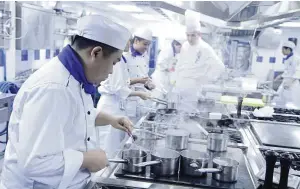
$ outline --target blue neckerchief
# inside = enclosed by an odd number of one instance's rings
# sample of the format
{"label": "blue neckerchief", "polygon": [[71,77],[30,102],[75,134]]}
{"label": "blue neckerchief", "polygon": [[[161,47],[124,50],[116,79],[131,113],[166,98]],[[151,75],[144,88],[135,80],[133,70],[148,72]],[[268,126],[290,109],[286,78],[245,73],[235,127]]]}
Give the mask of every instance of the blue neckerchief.
{"label": "blue neckerchief", "polygon": [[128,63],[127,62],[126,58],[122,55],[122,60],[123,58],[124,63]]}
{"label": "blue neckerchief", "polygon": [[176,56],[175,47],[174,43],[172,43],[173,56],[174,58]]}
{"label": "blue neckerchief", "polygon": [[287,60],[292,56],[293,56],[293,52],[289,54],[289,56],[288,54],[286,58],[284,58],[284,61]]}
{"label": "blue neckerchief", "polygon": [[65,67],[70,73],[82,86],[87,94],[95,94],[96,90],[95,86],[87,80],[86,76],[85,76],[83,67],[77,54],[72,48],[70,45],[67,45],[58,56],[59,59]]}
{"label": "blue neckerchief", "polygon": [[131,52],[131,55],[134,57],[138,56],[142,56],[142,54],[134,49],[132,44],[130,48]]}

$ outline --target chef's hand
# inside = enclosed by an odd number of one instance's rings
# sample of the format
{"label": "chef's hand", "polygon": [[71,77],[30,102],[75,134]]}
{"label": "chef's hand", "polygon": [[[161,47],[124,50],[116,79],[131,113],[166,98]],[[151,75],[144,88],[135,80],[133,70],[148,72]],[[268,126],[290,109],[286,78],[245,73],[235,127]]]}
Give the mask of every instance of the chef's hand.
{"label": "chef's hand", "polygon": [[106,154],[103,150],[99,149],[95,149],[97,150],[92,150],[85,152],[83,152],[83,162],[81,166],[81,168],[83,168],[87,169],[91,172],[95,172],[99,171],[104,168],[108,165],[108,161],[106,155]]}
{"label": "chef's hand", "polygon": [[139,79],[139,83],[144,84],[145,84],[151,79],[149,77],[146,77],[142,78],[137,78]]}
{"label": "chef's hand", "polygon": [[156,85],[150,80],[149,80],[145,83],[145,87],[150,90],[157,88],[156,87]]}
{"label": "chef's hand", "polygon": [[133,123],[126,117],[117,117],[113,119],[112,118],[110,125],[117,129],[122,130],[128,133],[131,133],[133,128]]}
{"label": "chef's hand", "polygon": [[150,94],[146,92],[138,91],[137,93],[137,97],[138,96],[143,100],[147,100],[151,98],[151,95]]}

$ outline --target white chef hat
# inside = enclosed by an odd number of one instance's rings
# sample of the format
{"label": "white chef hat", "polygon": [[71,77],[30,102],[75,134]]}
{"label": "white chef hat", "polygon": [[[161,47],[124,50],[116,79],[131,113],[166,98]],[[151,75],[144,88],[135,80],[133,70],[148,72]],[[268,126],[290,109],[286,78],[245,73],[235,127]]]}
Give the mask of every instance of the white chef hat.
{"label": "white chef hat", "polygon": [[200,16],[198,13],[190,10],[186,10],[185,14],[185,18],[186,32],[188,33],[195,32],[199,32],[201,31]]}
{"label": "white chef hat", "polygon": [[146,40],[151,41],[152,39],[152,31],[150,29],[146,28],[139,28],[134,32],[134,36],[139,37]]}
{"label": "white chef hat", "polygon": [[131,35],[130,31],[126,28],[101,15],[90,15],[82,17],[77,21],[77,23],[78,35],[86,38],[89,39],[103,43],[121,50],[125,50],[124,49]]}
{"label": "white chef hat", "polygon": [[181,44],[183,44],[186,39],[186,37],[184,36],[175,36],[174,39],[175,40]]}
{"label": "white chef hat", "polygon": [[292,51],[295,47],[295,46],[294,42],[290,41],[284,41],[283,45],[281,46],[286,47],[288,47],[292,49]]}

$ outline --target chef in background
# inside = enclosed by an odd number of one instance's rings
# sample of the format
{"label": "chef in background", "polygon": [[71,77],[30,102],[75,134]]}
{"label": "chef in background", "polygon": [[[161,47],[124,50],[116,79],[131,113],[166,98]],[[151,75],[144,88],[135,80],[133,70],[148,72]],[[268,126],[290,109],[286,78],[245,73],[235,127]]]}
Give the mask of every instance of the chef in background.
{"label": "chef in background", "polygon": [[178,55],[180,52],[184,39],[179,37],[175,37],[172,41],[170,45],[169,45],[160,52],[158,56],[156,67],[154,72],[151,76],[156,86],[159,86],[167,90],[169,89],[170,85],[170,79],[171,73],[175,71],[175,67],[178,60]]}
{"label": "chef in background", "polygon": [[199,15],[194,13],[195,12],[186,11],[185,16],[186,31],[187,41],[182,46],[181,50],[175,70],[175,74],[172,76],[172,80],[175,81],[175,88],[180,94],[184,101],[189,104],[194,103],[197,99],[197,91],[200,90],[202,85],[209,83],[218,79],[225,70],[225,66],[211,46],[201,39],[201,27],[200,22]]}
{"label": "chef in background", "polygon": [[299,82],[300,76],[300,57],[294,52],[296,47],[294,42],[290,41],[285,41],[282,46],[282,52],[285,57],[284,58],[284,67],[285,67],[284,71],[281,75],[277,76],[275,80],[282,79],[284,79],[283,80],[277,91],[277,92],[279,96],[275,97],[274,99],[277,105],[285,105],[288,103],[290,103],[297,106],[293,108],[300,108],[300,98],[299,100],[300,88]]}
{"label": "chef in background", "polygon": [[95,126],[110,125],[126,132],[131,132],[132,124],[127,118],[114,116],[95,109],[91,96],[96,90],[95,85],[106,79],[113,69],[113,65],[120,61],[123,50],[130,35],[128,29],[100,15],[91,15],[79,18],[77,24],[78,34],[72,37],[71,44],[66,46],[59,54],[29,77],[22,86],[15,98],[8,128],[9,137],[6,149],[1,177],[0,189],[49,189],[84,188],[92,172],[96,172],[107,166],[106,152],[96,147]]}

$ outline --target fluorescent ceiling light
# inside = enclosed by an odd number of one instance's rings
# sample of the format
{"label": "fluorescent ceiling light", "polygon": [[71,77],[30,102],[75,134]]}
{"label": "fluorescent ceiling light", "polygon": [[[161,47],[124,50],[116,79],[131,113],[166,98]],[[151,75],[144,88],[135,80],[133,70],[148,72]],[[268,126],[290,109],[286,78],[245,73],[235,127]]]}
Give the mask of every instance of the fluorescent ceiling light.
{"label": "fluorescent ceiling light", "polygon": [[155,19],[154,15],[148,14],[131,14],[131,16],[137,19],[150,21],[154,21],[158,19]]}
{"label": "fluorescent ceiling light", "polygon": [[117,10],[127,12],[142,12],[144,11],[140,8],[136,6],[132,5],[121,5],[109,4],[109,8],[110,7]]}
{"label": "fluorescent ceiling light", "polygon": [[300,27],[300,22],[286,22],[279,25],[281,27]]}

